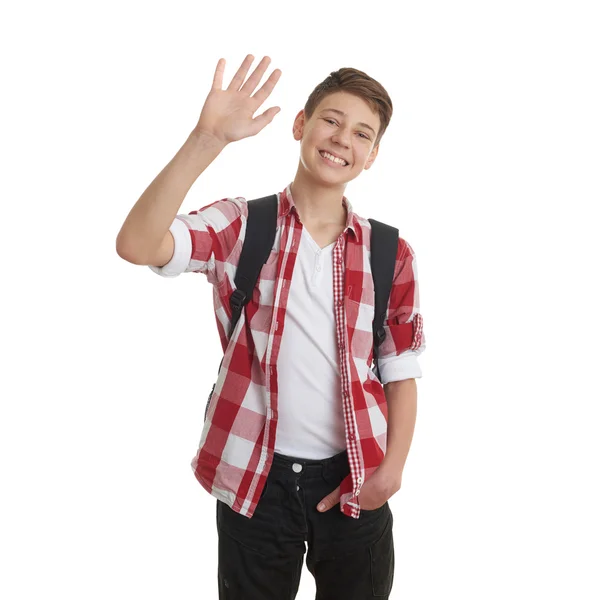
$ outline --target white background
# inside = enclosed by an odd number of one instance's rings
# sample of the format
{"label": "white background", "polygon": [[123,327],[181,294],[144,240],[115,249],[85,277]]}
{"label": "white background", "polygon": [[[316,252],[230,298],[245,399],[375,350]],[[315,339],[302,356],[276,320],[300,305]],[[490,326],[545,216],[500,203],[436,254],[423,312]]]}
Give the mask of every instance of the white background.
{"label": "white background", "polygon": [[[349,184],[345,192],[358,214],[395,224],[417,254],[427,350],[422,356],[417,425],[400,492],[391,499],[397,564],[392,600],[600,599],[598,389],[598,222],[600,146],[599,21],[594,2],[464,1],[387,3],[176,2],[30,3],[2,12],[0,38],[2,54],[2,303],[0,597],[8,599],[217,599],[215,501],[195,480],[190,465],[200,437],[204,408],[222,356],[205,276],[190,273],[170,281],[120,259],[114,239],[131,207],[184,142],[198,118],[219,58],[226,58],[225,86],[247,53],[270,57],[283,76],[261,110],[278,105],[283,109],[262,133],[227,147],[191,189],[180,210],[186,213],[226,196],[256,197],[281,191],[295,176],[300,145],[292,137],[292,121],[314,87],[331,72],[347,65],[363,70],[387,87],[395,110],[374,167]],[[298,599],[314,599],[314,580],[304,567]]]}

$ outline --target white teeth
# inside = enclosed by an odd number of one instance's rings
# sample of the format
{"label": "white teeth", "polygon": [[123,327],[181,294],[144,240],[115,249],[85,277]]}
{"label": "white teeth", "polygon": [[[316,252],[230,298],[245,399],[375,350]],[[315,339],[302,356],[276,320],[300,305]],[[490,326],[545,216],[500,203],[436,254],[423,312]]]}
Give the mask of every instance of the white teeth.
{"label": "white teeth", "polygon": [[330,160],[344,166],[348,163],[342,159],[338,159],[340,158],[335,157],[327,152],[323,151],[321,151],[321,155]]}

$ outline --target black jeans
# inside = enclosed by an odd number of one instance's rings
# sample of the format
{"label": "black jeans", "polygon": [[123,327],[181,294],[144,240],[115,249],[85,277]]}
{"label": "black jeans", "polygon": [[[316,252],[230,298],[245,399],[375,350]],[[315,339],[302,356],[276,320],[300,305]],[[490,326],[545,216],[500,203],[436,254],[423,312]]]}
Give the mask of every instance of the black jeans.
{"label": "black jeans", "polygon": [[362,510],[359,519],[343,515],[338,504],[323,514],[315,510],[318,502],[337,487],[349,472],[347,451],[323,460],[309,460],[276,454],[262,495],[254,514],[250,519],[236,512],[217,499],[218,561],[219,600],[292,600],[296,597],[307,543],[308,549],[306,564],[316,583],[316,600],[366,600],[374,598],[389,598],[394,575],[393,517],[387,501],[381,508],[371,511]]}

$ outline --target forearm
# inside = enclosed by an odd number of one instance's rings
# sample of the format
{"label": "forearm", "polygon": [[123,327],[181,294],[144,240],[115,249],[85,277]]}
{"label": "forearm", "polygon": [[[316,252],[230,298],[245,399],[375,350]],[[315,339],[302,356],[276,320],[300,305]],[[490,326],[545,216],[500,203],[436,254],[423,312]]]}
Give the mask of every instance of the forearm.
{"label": "forearm", "polygon": [[174,157],[157,176],[144,192],[129,213],[117,237],[117,248],[121,253],[143,257],[158,248],[180,208],[191,186],[223,149],[226,145],[207,135],[193,131]]}
{"label": "forearm", "polygon": [[412,441],[416,421],[417,407],[417,387],[415,378],[401,381],[393,382],[384,386],[388,409],[387,440],[386,454],[381,466],[385,470],[400,484],[402,474]]}

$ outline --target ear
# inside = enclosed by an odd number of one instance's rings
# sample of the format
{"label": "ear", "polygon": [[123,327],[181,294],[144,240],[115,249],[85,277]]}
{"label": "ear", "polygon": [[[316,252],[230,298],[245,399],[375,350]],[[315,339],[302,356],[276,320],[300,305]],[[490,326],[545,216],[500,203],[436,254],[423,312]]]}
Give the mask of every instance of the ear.
{"label": "ear", "polygon": [[305,122],[305,116],[303,108],[297,115],[294,121],[293,128],[293,136],[296,141],[300,141],[302,139],[304,126]]}
{"label": "ear", "polygon": [[379,144],[373,148],[365,165],[364,169],[368,170],[371,166],[375,160],[377,156],[379,148]]}

